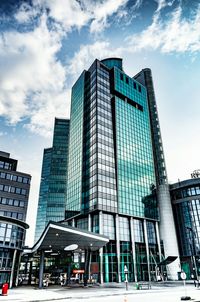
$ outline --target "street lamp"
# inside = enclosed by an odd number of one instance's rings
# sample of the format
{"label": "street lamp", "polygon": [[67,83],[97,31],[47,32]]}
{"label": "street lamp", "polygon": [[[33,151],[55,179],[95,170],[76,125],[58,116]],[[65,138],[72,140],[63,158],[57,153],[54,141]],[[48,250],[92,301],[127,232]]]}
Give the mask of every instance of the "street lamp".
{"label": "street lamp", "polygon": [[196,262],[196,258],[197,252],[196,254],[195,238],[196,235],[194,231],[191,227],[186,226],[186,229],[188,229],[192,235],[192,249],[190,244],[190,246],[192,259],[193,259],[193,263],[195,271],[196,277],[198,284],[199,286],[199,280],[197,266]]}

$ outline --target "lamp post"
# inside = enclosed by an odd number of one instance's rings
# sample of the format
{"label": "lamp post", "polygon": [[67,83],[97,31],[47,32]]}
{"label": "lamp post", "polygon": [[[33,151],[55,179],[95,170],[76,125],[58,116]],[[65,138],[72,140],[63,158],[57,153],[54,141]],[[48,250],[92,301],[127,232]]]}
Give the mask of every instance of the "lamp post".
{"label": "lamp post", "polygon": [[196,254],[195,238],[196,235],[192,228],[187,226],[186,228],[189,230],[192,235],[192,249],[190,244],[190,246],[192,259],[193,259],[193,264],[195,272],[196,277],[198,284],[199,287],[199,279],[197,266],[196,262],[196,258],[197,252]]}

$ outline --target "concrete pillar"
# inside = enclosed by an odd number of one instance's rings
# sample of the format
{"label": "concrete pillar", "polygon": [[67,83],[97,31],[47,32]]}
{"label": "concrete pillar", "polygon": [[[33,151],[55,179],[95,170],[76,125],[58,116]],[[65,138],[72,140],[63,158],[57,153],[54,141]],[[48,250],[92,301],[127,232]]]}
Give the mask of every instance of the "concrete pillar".
{"label": "concrete pillar", "polygon": [[131,217],[130,220],[131,241],[132,247],[132,258],[134,269],[134,279],[136,283],[137,281],[137,273],[136,258],[135,242],[134,229],[134,224],[133,217]]}
{"label": "concrete pillar", "polygon": [[[99,253],[99,270],[100,274],[99,279],[101,280],[99,280],[102,285],[103,283],[103,248],[100,248]],[[103,234],[103,222],[102,211],[100,211],[99,214],[99,233],[102,234]]]}
{"label": "concrete pillar", "polygon": [[148,273],[148,277],[149,281],[151,281],[150,266],[149,251],[148,237],[147,232],[147,227],[146,220],[145,218],[143,222],[144,230],[144,236],[146,249],[147,261]]}
{"label": "concrete pillar", "polygon": [[29,274],[28,280],[28,284],[31,285],[31,281],[32,269],[33,261],[30,261]]}
{"label": "concrete pillar", "polygon": [[157,220],[155,224],[156,234],[156,239],[158,247],[159,256],[159,260],[161,263],[162,259],[162,255],[161,248],[160,239],[159,228]]}
{"label": "concrete pillar", "polygon": [[91,226],[91,214],[88,214],[88,231],[92,232],[91,231],[92,229]]}
{"label": "concrete pillar", "polygon": [[39,275],[39,289],[42,289],[43,287],[43,280],[44,264],[44,257],[45,255],[44,250],[41,250],[40,258],[40,262]]}
{"label": "concrete pillar", "polygon": [[92,255],[92,251],[89,251],[89,256],[88,263],[89,261],[88,268],[88,277],[90,281],[91,278],[91,261]]}
{"label": "concrete pillar", "polygon": [[14,279],[15,266],[16,260],[17,250],[14,250],[12,264],[11,273],[10,277],[9,288],[12,288],[13,283]]}
{"label": "concrete pillar", "polygon": [[174,280],[178,280],[178,275],[177,273],[181,271],[180,263],[178,246],[175,227],[174,219],[173,215],[171,202],[168,184],[163,184],[158,186],[157,190],[158,194],[158,202],[160,210],[160,225],[159,223],[160,231],[160,236],[163,241],[164,245],[165,257],[166,258],[169,256],[177,256],[177,259],[173,262],[171,264],[167,265],[167,271],[168,279]]}
{"label": "concrete pillar", "polygon": [[73,217],[72,222],[72,227],[75,227],[75,219]]}
{"label": "concrete pillar", "polygon": [[119,284],[121,282],[120,267],[120,246],[119,231],[119,217],[117,213],[115,217],[116,233],[116,243],[117,259],[117,268],[118,280]]}
{"label": "concrete pillar", "polygon": [[88,271],[89,257],[89,250],[87,249],[85,249],[85,266],[84,281],[84,286],[87,286],[88,274],[89,276]]}
{"label": "concrete pillar", "polygon": [[16,275],[15,285],[18,286],[19,274],[20,267],[21,261],[21,255],[22,257],[21,251],[18,258],[17,272]]}

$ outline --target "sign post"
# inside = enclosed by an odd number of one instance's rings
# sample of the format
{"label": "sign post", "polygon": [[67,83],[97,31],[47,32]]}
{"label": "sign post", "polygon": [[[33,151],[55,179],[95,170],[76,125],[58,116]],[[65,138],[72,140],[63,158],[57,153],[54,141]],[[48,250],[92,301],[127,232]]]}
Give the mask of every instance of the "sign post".
{"label": "sign post", "polygon": [[184,285],[184,288],[185,296],[181,297],[181,300],[187,301],[185,300],[191,300],[191,297],[189,296],[187,296],[186,283],[185,279],[186,281],[186,275],[184,271],[182,269],[180,276],[183,281]]}
{"label": "sign post", "polygon": [[128,269],[126,265],[124,267],[125,278],[126,290],[128,290]]}

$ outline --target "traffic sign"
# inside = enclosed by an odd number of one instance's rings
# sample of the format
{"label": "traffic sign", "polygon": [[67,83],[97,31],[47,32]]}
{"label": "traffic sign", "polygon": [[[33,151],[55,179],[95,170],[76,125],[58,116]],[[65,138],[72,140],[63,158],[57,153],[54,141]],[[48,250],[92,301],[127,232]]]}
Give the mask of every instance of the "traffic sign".
{"label": "traffic sign", "polygon": [[186,280],[186,275],[184,271],[182,271],[180,275],[182,280]]}
{"label": "traffic sign", "polygon": [[128,269],[126,265],[124,267],[124,273],[127,274],[128,274]]}

